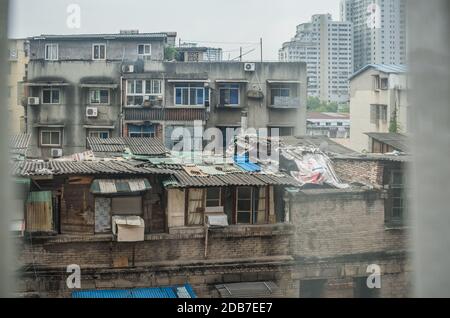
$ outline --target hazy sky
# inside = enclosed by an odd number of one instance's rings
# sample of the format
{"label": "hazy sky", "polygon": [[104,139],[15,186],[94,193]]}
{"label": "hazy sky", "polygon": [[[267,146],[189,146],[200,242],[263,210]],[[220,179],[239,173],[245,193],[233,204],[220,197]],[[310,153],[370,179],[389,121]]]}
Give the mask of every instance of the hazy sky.
{"label": "hazy sky", "polygon": [[[259,59],[259,48],[256,43],[263,37],[263,56],[265,60],[277,60],[277,53],[282,43],[289,40],[295,33],[295,28],[297,24],[309,21],[313,14],[324,13],[331,13],[334,19],[339,19],[339,0],[178,0],[38,0],[11,0],[10,37],[16,38],[44,34],[103,33],[116,33],[122,29],[138,29],[143,32],[176,31],[181,41],[198,41],[200,45],[220,47],[224,49],[224,59],[233,58],[239,55],[239,47],[243,45],[243,51],[256,50],[246,55],[248,59]],[[79,4],[81,11],[81,25],[79,29],[71,29],[66,26],[67,15],[66,11],[69,4]]]}

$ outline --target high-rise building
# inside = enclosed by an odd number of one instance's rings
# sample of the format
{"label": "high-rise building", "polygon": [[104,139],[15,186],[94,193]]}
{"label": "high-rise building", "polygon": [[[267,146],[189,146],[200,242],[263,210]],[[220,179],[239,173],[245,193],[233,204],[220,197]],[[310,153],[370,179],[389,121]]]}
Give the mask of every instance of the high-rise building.
{"label": "high-rise building", "polygon": [[279,60],[286,62],[302,61],[307,63],[308,81],[308,95],[318,97],[323,101],[334,102],[346,102],[348,99],[348,79],[353,70],[352,57],[352,26],[351,22],[347,22],[333,21],[330,14],[313,15],[311,22],[298,25],[296,35],[291,41],[284,43],[279,52]]}
{"label": "high-rise building", "polygon": [[341,0],[341,21],[348,21],[353,23],[353,60],[355,72],[369,64],[406,64],[406,0]]}

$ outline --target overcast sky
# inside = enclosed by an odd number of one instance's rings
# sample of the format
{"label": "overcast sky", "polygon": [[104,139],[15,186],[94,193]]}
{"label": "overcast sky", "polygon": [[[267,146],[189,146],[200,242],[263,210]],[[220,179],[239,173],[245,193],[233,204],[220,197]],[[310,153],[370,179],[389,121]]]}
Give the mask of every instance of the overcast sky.
{"label": "overcast sky", "polygon": [[[313,14],[324,13],[331,13],[334,19],[339,19],[339,0],[172,0],[38,0],[11,0],[10,37],[17,38],[43,34],[104,33],[116,33],[123,29],[138,29],[143,32],[176,31],[181,41],[196,41],[203,45],[224,48],[224,59],[233,58],[239,55],[239,47],[243,46],[243,53],[256,49],[245,57],[248,59],[259,59],[259,48],[256,43],[263,37],[263,56],[265,60],[277,60],[277,53],[282,43],[289,40],[295,33],[295,25],[309,21]],[[71,29],[66,26],[67,15],[66,11],[69,4],[79,4],[81,11],[81,25],[79,29]]]}

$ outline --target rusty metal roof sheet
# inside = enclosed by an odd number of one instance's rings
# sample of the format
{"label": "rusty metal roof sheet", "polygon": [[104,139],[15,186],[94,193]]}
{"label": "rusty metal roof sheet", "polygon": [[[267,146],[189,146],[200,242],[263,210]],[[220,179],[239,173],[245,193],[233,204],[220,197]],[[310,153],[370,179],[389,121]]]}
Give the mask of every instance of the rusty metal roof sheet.
{"label": "rusty metal roof sheet", "polygon": [[165,147],[161,139],[157,138],[142,138],[122,137],[106,138],[106,139],[94,137],[88,137],[87,140],[89,147],[97,156],[119,156],[123,154],[127,148],[135,155],[158,156],[165,155],[168,151]]}
{"label": "rusty metal roof sheet", "polygon": [[276,185],[295,186],[299,186],[299,183],[292,177],[282,174],[277,175],[273,174],[251,173],[241,172],[222,174],[203,176],[193,176],[183,170],[178,170],[168,179],[166,184],[171,187],[177,187],[181,188],[192,187],[208,187],[231,186],[253,186]]}
{"label": "rusty metal roof sheet", "polygon": [[33,161],[29,160],[27,161],[19,162],[11,165],[13,175],[18,176],[40,176],[63,175],[95,175],[100,174],[104,175],[131,174],[135,175],[140,174],[171,174],[173,171],[149,166],[143,167],[138,164],[131,161],[116,160],[100,161],[59,161],[55,160],[51,161]]}

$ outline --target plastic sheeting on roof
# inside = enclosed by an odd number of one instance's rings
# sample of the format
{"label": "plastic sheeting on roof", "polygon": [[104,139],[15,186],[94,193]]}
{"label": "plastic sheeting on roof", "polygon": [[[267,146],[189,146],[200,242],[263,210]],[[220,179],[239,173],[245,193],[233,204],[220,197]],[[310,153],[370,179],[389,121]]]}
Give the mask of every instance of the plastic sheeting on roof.
{"label": "plastic sheeting on roof", "polygon": [[92,193],[99,194],[129,193],[145,191],[151,189],[151,185],[147,179],[98,179],[93,181],[90,190]]}

